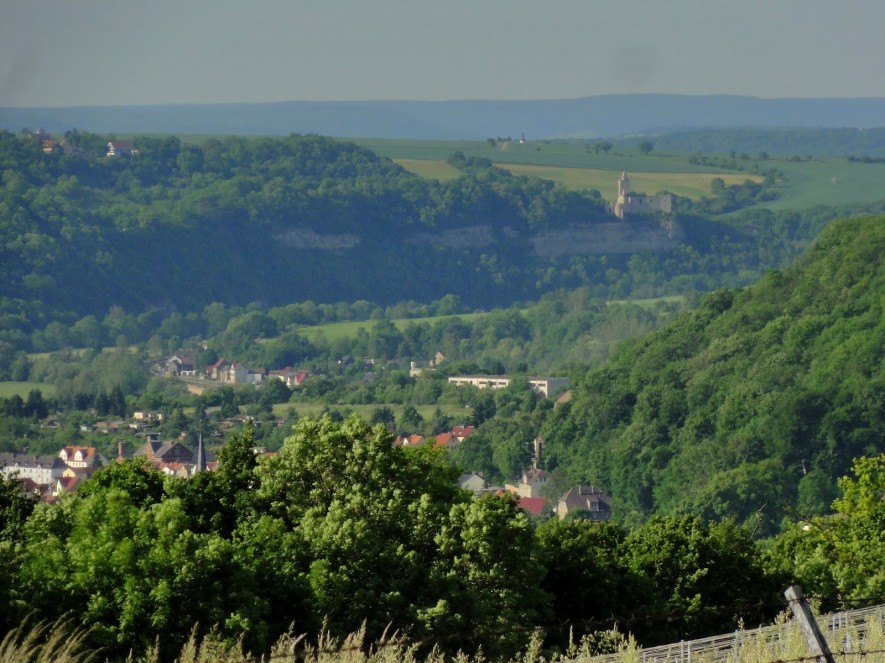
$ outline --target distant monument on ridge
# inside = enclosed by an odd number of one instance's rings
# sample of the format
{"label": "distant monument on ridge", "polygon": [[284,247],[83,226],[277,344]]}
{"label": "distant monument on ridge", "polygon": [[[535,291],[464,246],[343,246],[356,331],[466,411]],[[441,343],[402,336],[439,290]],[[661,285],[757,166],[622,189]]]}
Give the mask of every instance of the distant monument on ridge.
{"label": "distant monument on ridge", "polygon": [[661,212],[668,213],[672,212],[672,195],[668,193],[651,196],[639,195],[631,193],[630,181],[624,170],[618,181],[618,197],[611,205],[611,212],[620,219],[624,219],[626,215],[645,214],[651,214]]}

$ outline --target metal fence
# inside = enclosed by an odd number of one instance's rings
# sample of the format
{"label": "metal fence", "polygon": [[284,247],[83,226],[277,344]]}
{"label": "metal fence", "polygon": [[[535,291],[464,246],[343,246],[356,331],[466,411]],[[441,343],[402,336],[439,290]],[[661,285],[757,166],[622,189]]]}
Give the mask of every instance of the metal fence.
{"label": "metal fence", "polygon": [[[691,663],[703,657],[705,663],[721,663],[733,658],[742,647],[751,647],[762,644],[775,646],[786,638],[792,620],[786,624],[763,627],[752,630],[746,630],[694,640],[684,641],[640,650],[631,656],[642,663]],[[839,649],[843,652],[860,651],[869,625],[874,620],[885,623],[885,604],[872,607],[818,616],[817,620],[833,649]],[[622,653],[593,657],[593,663],[621,663],[627,655]]]}

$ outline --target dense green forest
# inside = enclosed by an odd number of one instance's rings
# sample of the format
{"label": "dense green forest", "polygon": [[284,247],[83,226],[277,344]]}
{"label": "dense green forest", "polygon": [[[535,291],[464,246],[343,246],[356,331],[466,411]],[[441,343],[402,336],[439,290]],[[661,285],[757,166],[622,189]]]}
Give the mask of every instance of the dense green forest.
{"label": "dense green forest", "polygon": [[882,404],[885,400],[885,319],[882,295],[885,290],[885,220],[880,216],[831,224],[810,251],[785,270],[769,272],[758,284],[743,290],[717,290],[703,297],[698,308],[652,334],[627,343],[605,367],[588,372],[574,384],[572,400],[554,411],[543,426],[550,466],[559,466],[573,480],[598,482],[615,496],[621,517],[629,521],[633,515],[692,513],[707,519],[733,517],[764,534],[773,532],[786,522],[826,512],[836,493],[835,479],[847,473],[853,458],[882,452],[885,427]]}
{"label": "dense green forest", "polygon": [[[202,310],[215,302],[264,308],[311,300],[323,303],[366,300],[385,306],[408,300],[429,302],[453,293],[469,307],[507,306],[556,289],[583,287],[599,298],[648,297],[748,284],[801,251],[822,226],[836,217],[863,211],[822,208],[797,214],[748,213],[743,217],[716,221],[691,213],[678,214],[669,232],[654,218],[617,224],[597,192],[572,192],[543,179],[513,176],[484,160],[453,155],[450,161],[463,175],[444,183],[420,178],[358,146],[313,135],[266,139],[227,138],[190,146],[176,138],[136,137],[137,155],[104,158],[108,137],[73,131],[49,154],[25,134],[0,133],[0,339],[21,350],[34,350],[27,337],[53,323],[91,327],[90,316],[165,316]],[[638,236],[644,249],[626,249]]]}

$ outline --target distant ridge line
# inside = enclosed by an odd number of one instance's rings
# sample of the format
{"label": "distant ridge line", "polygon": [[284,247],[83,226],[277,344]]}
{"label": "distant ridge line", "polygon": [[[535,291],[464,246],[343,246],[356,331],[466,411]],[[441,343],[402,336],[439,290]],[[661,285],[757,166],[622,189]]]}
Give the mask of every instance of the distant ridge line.
{"label": "distant ridge line", "polygon": [[556,100],[464,100],[430,101],[387,100],[355,101],[289,101],[204,104],[179,104],[14,108],[0,107],[0,128],[15,132],[25,127],[59,133],[75,128],[97,133],[148,134],[152,133],[246,135],[280,135],[313,133],[337,137],[457,140],[479,140],[499,136],[520,136],[524,130],[529,140],[564,137],[589,138],[713,128],[869,128],[885,126],[885,97],[839,98],[764,98],[736,95],[680,95],[657,93],[649,94],[614,94]]}

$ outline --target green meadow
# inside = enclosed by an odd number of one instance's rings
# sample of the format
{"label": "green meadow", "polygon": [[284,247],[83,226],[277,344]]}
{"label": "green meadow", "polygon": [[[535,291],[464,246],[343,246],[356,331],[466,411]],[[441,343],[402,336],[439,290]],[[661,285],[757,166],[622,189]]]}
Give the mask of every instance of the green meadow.
{"label": "green meadow", "polygon": [[766,163],[784,172],[788,180],[780,187],[781,197],[762,206],[772,210],[791,210],[802,209],[817,205],[841,205],[885,199],[885,164],[877,163],[866,164],[857,162],[849,162],[843,159],[827,159],[796,162],[778,159],[770,159]]}
{"label": "green meadow", "polygon": [[29,392],[35,389],[40,390],[46,397],[55,395],[55,387],[51,384],[31,382],[0,381],[0,398],[9,398],[17,394],[25,400]]}

